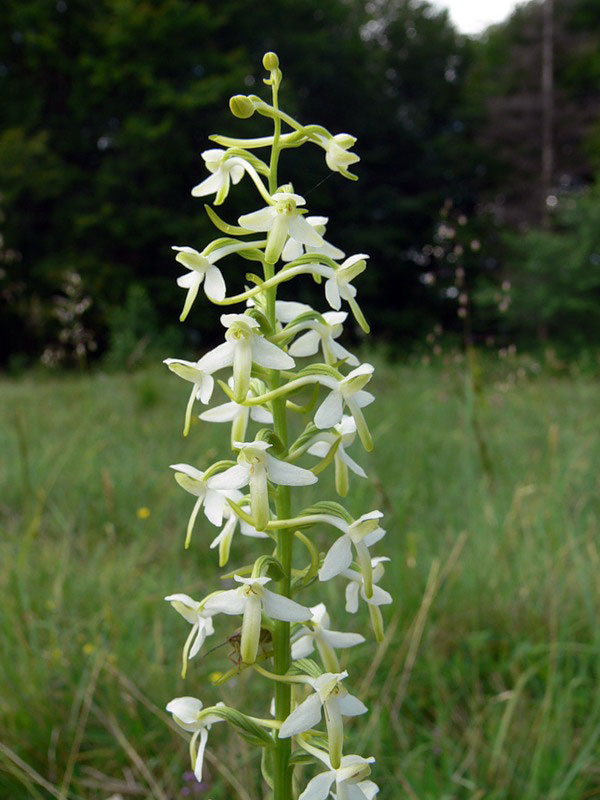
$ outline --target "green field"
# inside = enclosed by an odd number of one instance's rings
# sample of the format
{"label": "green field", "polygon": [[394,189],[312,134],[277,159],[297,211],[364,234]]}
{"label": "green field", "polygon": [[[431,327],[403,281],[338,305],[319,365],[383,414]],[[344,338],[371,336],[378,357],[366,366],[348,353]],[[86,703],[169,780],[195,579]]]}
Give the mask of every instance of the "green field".
{"label": "green field", "polygon": [[[589,377],[498,373],[487,366],[485,394],[477,399],[478,438],[459,366],[388,366],[379,361],[372,387],[379,401],[367,411],[376,444],[373,454],[361,454],[358,441],[351,452],[372,478],[353,483],[347,507],[356,515],[377,506],[386,512],[387,535],[375,552],[392,556],[383,584],[397,599],[385,612],[389,635],[383,645],[355,648],[346,664],[353,690],[370,706],[370,716],[349,724],[352,751],[377,757],[374,773],[383,800],[472,798],[538,800],[600,798],[600,499],[600,383]],[[184,528],[194,500],[178,488],[167,465],[183,461],[203,467],[223,453],[227,426],[195,424],[187,441],[180,436],[187,389],[175,376],[155,370],[130,374],[51,378],[34,376],[0,382],[1,513],[0,568],[0,797],[4,800],[28,798],[198,798],[256,800],[262,796],[255,753],[222,724],[210,733],[206,793],[189,795],[187,747],[162,710],[171,697],[191,693],[210,705],[221,697],[207,676],[230,668],[226,647],[192,662],[186,682],[179,677],[180,651],[189,627],[161,598],[178,590],[198,597],[217,586],[216,556],[207,546],[215,531],[206,521],[198,522],[189,552],[183,550]],[[245,672],[224,687],[223,699],[254,714],[265,714],[263,679]],[[347,617],[342,610],[341,583],[332,581],[301,602],[317,602],[325,591],[334,629],[359,630],[368,626],[367,616]],[[245,563],[261,542],[235,541],[230,566]],[[220,617],[211,644],[225,641],[235,628],[235,619]],[[304,488],[301,503],[317,497]]]}

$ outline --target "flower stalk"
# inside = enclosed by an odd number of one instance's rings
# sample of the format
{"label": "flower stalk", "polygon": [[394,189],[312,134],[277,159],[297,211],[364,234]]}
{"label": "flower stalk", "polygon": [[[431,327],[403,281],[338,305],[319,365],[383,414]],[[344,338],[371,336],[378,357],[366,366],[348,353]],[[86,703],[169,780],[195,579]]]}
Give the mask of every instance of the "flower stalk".
{"label": "flower stalk", "polygon": [[[192,627],[183,646],[183,675],[218,626],[217,615],[238,617],[239,627],[229,638],[235,667],[213,681],[220,685],[247,667],[272,684],[274,720],[219,704],[207,708],[195,697],[174,698],[167,706],[178,725],[191,733],[191,764],[199,780],[211,725],[225,721],[252,745],[263,749],[262,774],[274,800],[326,800],[335,789],[337,799],[372,800],[379,788],[367,778],[373,758],[344,754],[346,720],[368,712],[364,704],[347,690],[338,652],[364,643],[362,634],[334,629],[323,601],[310,607],[299,600],[300,593],[316,592],[323,581],[346,579],[346,611],[355,613],[364,599],[377,642],[384,638],[381,607],[392,600],[377,584],[383,574],[382,557],[372,557],[369,549],[385,535],[376,509],[355,517],[336,501],[324,500],[298,511],[290,489],[315,484],[328,469],[334,471],[337,494],[345,498],[355,477],[366,479],[367,472],[346,452],[358,439],[367,452],[374,446],[363,411],[375,398],[365,389],[374,371],[338,342],[349,313],[366,332],[369,327],[357,303],[354,282],[367,267],[368,254],[349,255],[323,238],[328,217],[307,216],[306,201],[290,184],[280,183],[279,163],[282,152],[310,142],[325,151],[326,167],[348,179],[357,178],[347,168],[360,159],[350,151],[356,140],[348,134],[332,134],[320,125],[303,125],[278,108],[282,76],[277,55],[268,52],[263,59],[272,96],[270,105],[256,96],[235,95],[230,102],[231,113],[244,120],[256,112],[272,121],[273,135],[248,140],[210,137],[224,149],[211,148],[201,155],[210,174],[191,190],[194,197],[214,196],[213,205],[223,205],[232,186],[249,176],[265,206],[239,217],[237,226],[224,221],[210,206],[205,206],[212,222],[224,234],[200,250],[178,244],[176,260],[190,271],[177,281],[187,291],[181,321],[191,312],[201,285],[209,301],[218,307],[246,303],[246,310],[221,315],[225,341],[196,362],[167,358],[166,365],[192,387],[185,414],[184,435],[189,432],[195,404],[209,405],[218,386],[228,401],[197,414],[204,423],[230,423],[231,457],[207,465],[174,464],[178,485],[196,498],[189,517],[184,544],[189,547],[195,527],[194,546],[202,547],[206,522],[222,530],[209,544],[218,550],[218,566],[225,566],[235,548],[235,530],[271,549],[222,577],[234,580],[234,587],[211,592],[199,601],[180,591],[165,598]],[[324,284],[324,298],[331,310],[318,312],[305,304],[278,298],[278,290],[302,275]],[[228,265],[232,259],[260,262],[262,274],[245,273],[245,280],[255,286],[227,295]],[[327,769],[299,789],[293,752],[299,747]],[[289,439],[290,416],[309,418],[302,433]],[[326,552],[320,552],[313,538],[314,530],[329,535]],[[269,146],[268,164],[248,151]],[[315,361],[300,369],[295,359],[312,357]],[[317,737],[319,748],[309,744],[309,737]],[[229,370],[227,381],[217,374]],[[263,426],[252,435],[253,423]],[[302,545],[294,552],[294,539]]]}

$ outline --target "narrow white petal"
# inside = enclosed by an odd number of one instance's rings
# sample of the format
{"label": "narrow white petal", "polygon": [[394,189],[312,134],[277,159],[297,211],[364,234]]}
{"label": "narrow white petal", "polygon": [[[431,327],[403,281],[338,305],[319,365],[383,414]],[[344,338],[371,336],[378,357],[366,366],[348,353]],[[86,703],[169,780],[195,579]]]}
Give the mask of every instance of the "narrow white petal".
{"label": "narrow white petal", "polygon": [[227,489],[239,489],[248,484],[250,477],[250,466],[237,464],[224,471],[210,478],[207,483],[209,488],[222,490]]}
{"label": "narrow white petal", "polygon": [[242,614],[245,606],[245,599],[241,594],[239,589],[231,589],[223,592],[209,599],[204,606],[205,610],[213,614],[222,613],[229,615],[237,615]]}
{"label": "narrow white petal", "polygon": [[224,342],[204,355],[198,362],[197,367],[207,373],[213,373],[223,368],[230,367],[233,362],[234,343],[229,342]]}
{"label": "narrow white petal", "polygon": [[206,196],[218,192],[223,182],[223,175],[220,171],[212,174],[191,190],[192,196],[197,197]]}
{"label": "narrow white petal", "polygon": [[278,734],[279,738],[286,738],[306,731],[314,727],[320,722],[322,714],[322,704],[316,691],[300,704],[287,718],[283,723]]}
{"label": "narrow white petal", "polygon": [[340,457],[343,461],[354,473],[360,477],[365,478],[367,477],[367,475],[363,468],[352,459],[341,446],[338,451]]}
{"label": "narrow white petal", "polygon": [[308,470],[288,463],[275,458],[268,453],[266,455],[267,473],[270,480],[278,485],[293,486],[299,486],[310,485],[318,481],[318,477]]}
{"label": "narrow white petal", "polygon": [[324,240],[310,224],[306,221],[302,215],[298,214],[292,214],[289,219],[289,232],[291,237],[298,242],[307,245],[318,247],[324,245]]}
{"label": "narrow white petal", "polygon": [[263,596],[263,606],[265,614],[271,618],[291,622],[301,622],[308,621],[312,615],[310,609],[299,604],[294,601],[265,589]]}
{"label": "narrow white petal", "polygon": [[274,220],[275,212],[270,205],[259,210],[239,217],[238,224],[248,230],[260,232],[269,230],[273,224]]}
{"label": "narrow white petal", "polygon": [[319,407],[314,417],[314,423],[320,429],[324,429],[332,427],[337,424],[341,420],[343,413],[343,402],[341,393],[336,390],[332,390]]}
{"label": "narrow white petal", "polygon": [[350,566],[352,560],[351,541],[349,535],[345,535],[337,539],[332,546],[325,557],[323,564],[319,572],[319,581],[326,581],[339,574]]}
{"label": "narrow white petal", "polygon": [[202,783],[202,777],[204,754],[208,736],[208,732],[205,726],[200,732],[200,741],[196,755],[194,770],[194,774],[198,782]]}
{"label": "narrow white petal", "polygon": [[334,278],[331,278],[325,282],[325,295],[328,302],[331,307],[337,310],[341,309],[341,300],[338,286]]}
{"label": "narrow white petal", "polygon": [[226,287],[224,279],[220,270],[216,266],[212,265],[207,271],[204,286],[205,293],[209,299],[220,301],[224,299],[226,294]]}
{"label": "narrow white petal", "polygon": [[222,493],[214,490],[210,487],[208,487],[204,503],[204,511],[206,516],[212,524],[219,527],[222,523],[224,507],[226,503],[225,495]]}
{"label": "narrow white petal", "polygon": [[282,260],[286,262],[292,261],[300,257],[304,253],[303,245],[291,238],[286,243],[282,251],[281,256]]}
{"label": "narrow white petal", "polygon": [[296,660],[308,657],[314,650],[314,639],[312,635],[307,634],[302,636],[292,644],[291,653],[292,660]]}
{"label": "narrow white petal", "polygon": [[[346,586],[345,594],[346,602],[345,609],[347,613],[357,613],[359,606],[359,593],[360,587],[358,583],[353,581]],[[374,587],[374,593],[373,597],[375,597],[375,589],[378,587]]]}
{"label": "narrow white petal", "polygon": [[331,787],[335,779],[335,771],[330,771],[316,776],[309,782],[304,791],[300,796],[298,800],[326,800],[329,796]]}
{"label": "narrow white petal", "polygon": [[261,366],[271,369],[285,370],[293,368],[295,365],[294,359],[276,345],[264,338],[258,335],[253,335],[251,340],[252,358],[255,363]]}
{"label": "narrow white petal", "polygon": [[199,418],[204,421],[219,423],[229,422],[235,419],[240,410],[240,405],[234,402],[230,402],[215,407],[206,411],[199,415]]}
{"label": "narrow white petal", "polygon": [[337,704],[340,711],[344,716],[357,716],[368,712],[368,708],[357,698],[350,694],[348,694],[343,697],[337,699]]}
{"label": "narrow white petal", "polygon": [[333,647],[339,649],[343,649],[358,645],[364,642],[365,638],[360,634],[348,632],[339,632],[326,630],[321,633],[324,640]]}
{"label": "narrow white petal", "polygon": [[259,406],[253,406],[250,410],[250,415],[251,419],[257,422],[265,424],[273,424],[273,417],[271,412],[266,409]]}
{"label": "narrow white petal", "polygon": [[187,696],[175,698],[166,705],[166,711],[175,715],[179,719],[187,724],[191,724],[196,722],[198,713],[202,710],[203,704],[199,699],[192,697]]}
{"label": "narrow white petal", "polygon": [[295,357],[304,357],[314,355],[318,351],[320,340],[319,334],[315,331],[308,331],[293,342],[289,349],[290,354]]}

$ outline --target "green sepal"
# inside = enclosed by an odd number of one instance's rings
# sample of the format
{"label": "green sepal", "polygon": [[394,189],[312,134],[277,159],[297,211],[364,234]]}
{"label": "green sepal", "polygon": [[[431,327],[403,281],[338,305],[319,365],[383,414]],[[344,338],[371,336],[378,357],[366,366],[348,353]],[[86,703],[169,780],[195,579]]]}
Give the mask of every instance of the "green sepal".
{"label": "green sepal", "polygon": [[[294,766],[304,766],[312,764],[317,763],[318,759],[307,752],[301,749],[297,749],[290,757],[288,763]],[[262,752],[264,753],[271,752],[266,750]]]}
{"label": "green sepal", "polygon": [[203,717],[211,715],[217,716],[230,724],[249,743],[259,747],[271,747],[275,744],[272,736],[241,712],[234,708],[219,706],[213,706],[202,710],[197,717],[200,722]]}
{"label": "green sepal", "polygon": [[259,322],[261,332],[266,336],[272,335],[273,331],[272,327],[268,319],[264,313],[255,307],[252,307],[246,311],[246,315],[249,316]]}
{"label": "green sepal", "polygon": [[316,375],[328,377],[332,378],[336,381],[341,381],[344,377],[340,372],[330,365],[322,363],[318,363],[309,365],[298,371],[296,377],[298,378]]}
{"label": "green sepal", "polygon": [[309,658],[305,658],[293,662],[288,671],[288,674],[293,675],[305,674],[312,678],[319,678],[323,673],[323,671],[315,661]]}
{"label": "green sepal", "polygon": [[218,473],[226,470],[235,465],[237,461],[229,460],[221,460],[211,465],[204,473],[204,481]]}
{"label": "green sepal", "polygon": [[227,158],[234,157],[240,157],[252,165],[256,170],[258,172],[268,177],[269,173],[269,168],[267,164],[249,151],[239,147],[229,147],[227,153]]}
{"label": "green sepal", "polygon": [[309,443],[314,437],[320,433],[320,429],[317,428],[315,424],[311,421],[306,426],[302,432],[290,447],[289,450],[289,455],[291,456],[298,450],[302,449],[302,447]]}
{"label": "green sepal", "polygon": [[296,413],[305,414],[311,414],[319,398],[320,386],[317,382],[313,386],[310,400],[304,405],[300,405],[288,400],[286,402],[286,406]]}
{"label": "green sepal", "polygon": [[284,570],[279,560],[272,556],[264,555],[256,559],[252,572],[253,577],[268,577],[276,581],[282,580],[285,576]]}
{"label": "green sepal", "polygon": [[239,240],[229,237],[222,237],[212,241],[206,246],[202,252],[203,256],[208,256],[209,254],[222,247],[227,246],[231,244],[240,244]]}
{"label": "green sepal", "polygon": [[256,433],[255,440],[267,442],[272,445],[274,452],[280,454],[284,452],[285,448],[281,440],[272,429],[262,428]]}
{"label": "green sepal", "polygon": [[300,540],[305,546],[309,552],[311,564],[292,580],[292,588],[295,593],[307,587],[315,581],[320,565],[320,557],[318,551],[308,537],[304,535],[301,531],[296,530],[293,535]]}
{"label": "green sepal", "polygon": [[334,501],[320,501],[305,509],[299,513],[298,517],[320,514],[326,514],[331,516],[335,516],[343,520],[349,524],[351,524],[355,521],[348,511],[340,504]]}
{"label": "green sepal", "polygon": [[309,470],[314,473],[312,474],[319,475],[323,471],[331,464],[340,445],[341,441],[341,437],[338,437],[334,443],[331,446],[328,452],[324,458]]}
{"label": "green sepal", "polygon": [[221,218],[209,205],[205,204],[204,206],[205,210],[211,221],[218,229],[227,234],[232,235],[250,235],[256,232],[251,231],[242,227],[231,225],[223,220]]}

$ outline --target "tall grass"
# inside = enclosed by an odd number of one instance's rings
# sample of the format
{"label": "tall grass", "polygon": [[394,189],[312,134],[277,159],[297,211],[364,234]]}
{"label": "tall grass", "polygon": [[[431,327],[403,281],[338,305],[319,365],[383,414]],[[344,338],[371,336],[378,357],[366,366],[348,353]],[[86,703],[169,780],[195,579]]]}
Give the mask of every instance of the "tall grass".
{"label": "tall grass", "polygon": [[[377,506],[386,512],[386,551],[394,556],[384,582],[397,600],[387,611],[388,636],[375,655],[372,647],[354,648],[346,664],[371,712],[370,719],[350,729],[354,750],[376,758],[382,800],[473,798],[512,800],[600,798],[599,470],[599,384],[590,378],[525,377],[515,385],[490,382],[479,418],[492,468],[483,471],[459,369],[378,365],[377,405],[368,410],[376,446],[373,454],[354,453],[375,478],[354,484],[347,504],[356,514]],[[215,557],[206,547],[215,532],[208,523],[197,524],[190,552],[181,546],[190,505],[177,489],[167,464],[181,462],[205,464],[215,456],[227,427],[195,425],[187,441],[180,436],[186,388],[175,378],[155,370],[128,375],[22,379],[0,383],[1,514],[0,567],[0,798],[208,797],[254,799],[262,796],[255,757],[223,724],[212,730],[205,788],[189,782],[186,746],[162,709],[175,694],[195,694],[209,703],[219,699],[209,674],[228,670],[227,645],[193,663],[185,683],[178,676],[181,648],[188,627],[160,598],[176,590],[196,596],[214,587]],[[325,585],[335,627],[360,628],[338,612],[341,585]],[[231,701],[255,691],[245,672],[225,686]],[[234,542],[232,565],[245,563],[253,543]],[[221,621],[213,643],[225,642],[236,625]],[[261,696],[242,704],[264,712]]]}

